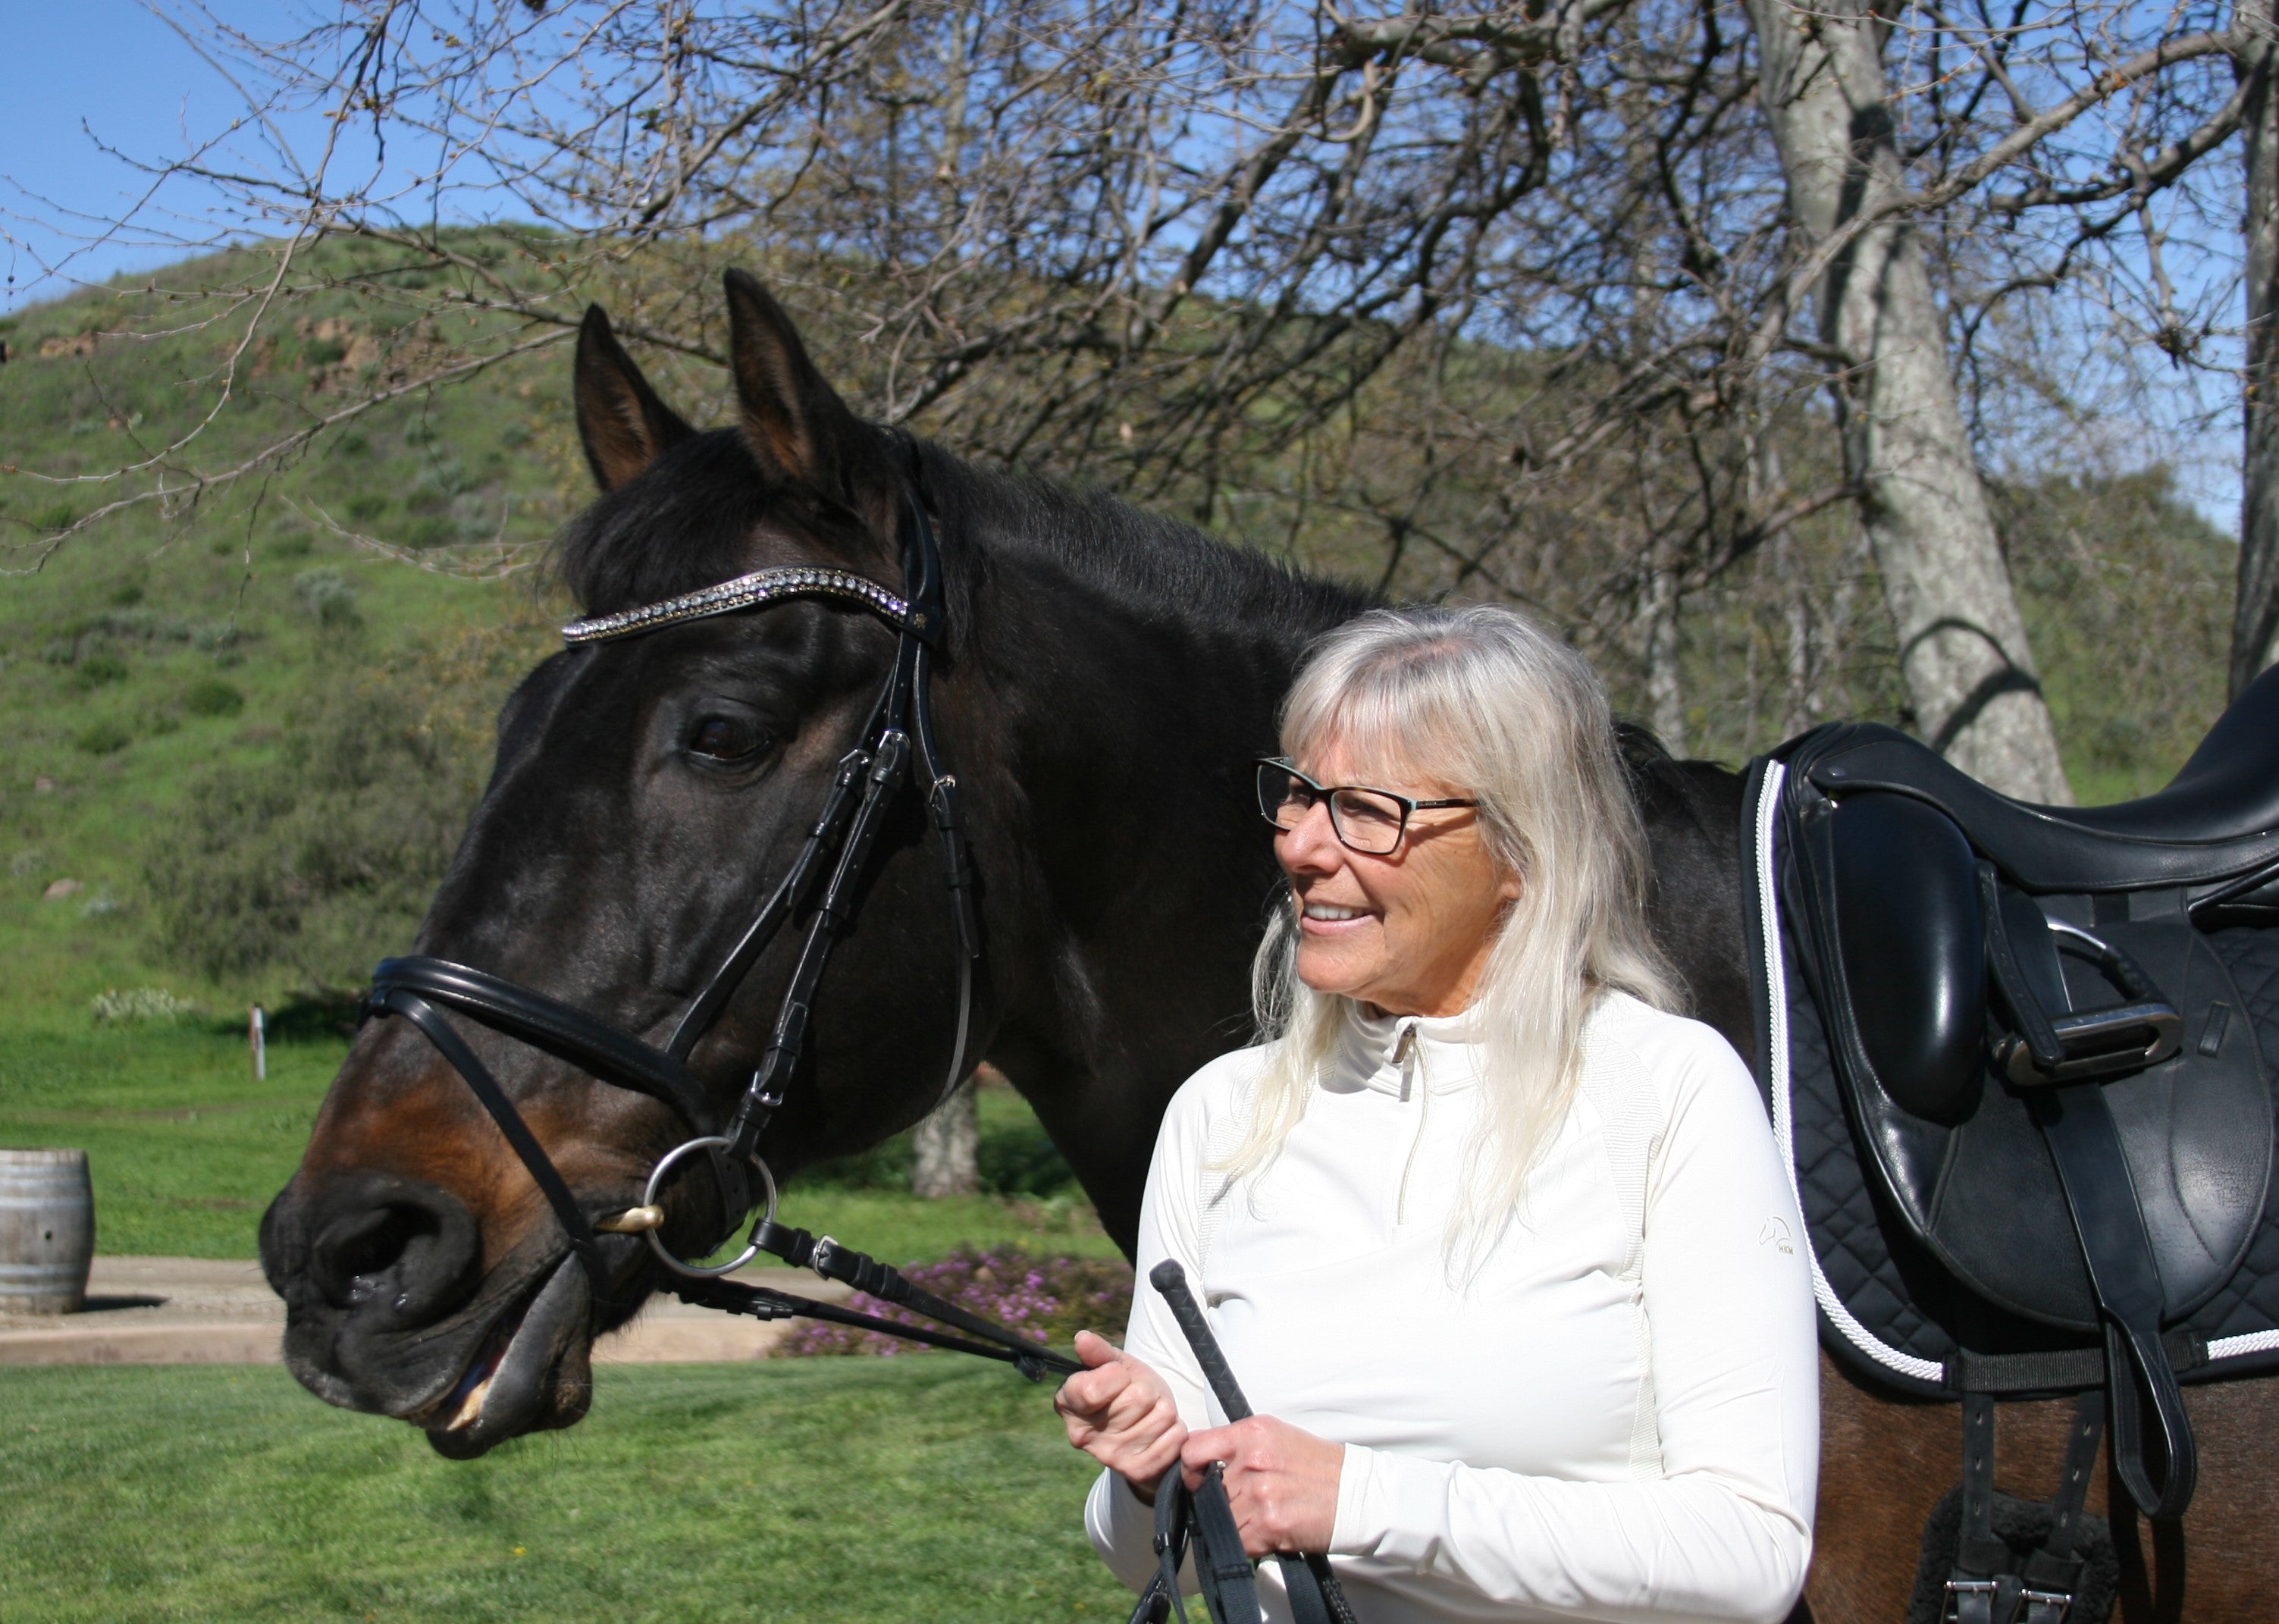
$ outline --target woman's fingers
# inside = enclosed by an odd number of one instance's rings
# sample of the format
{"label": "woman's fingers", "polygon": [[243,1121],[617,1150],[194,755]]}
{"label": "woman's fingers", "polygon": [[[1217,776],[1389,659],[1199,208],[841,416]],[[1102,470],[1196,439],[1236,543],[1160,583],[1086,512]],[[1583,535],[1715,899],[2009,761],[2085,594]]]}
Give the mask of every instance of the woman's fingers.
{"label": "woman's fingers", "polygon": [[1326,1550],[1333,1536],[1343,1448],[1271,1417],[1255,1416],[1232,1425],[1189,1434],[1178,1452],[1189,1489],[1199,1486],[1210,1462],[1222,1462],[1230,1505],[1249,1555]]}
{"label": "woman's fingers", "polygon": [[1054,1400],[1071,1444],[1130,1480],[1145,1498],[1152,1498],[1154,1483],[1178,1459],[1186,1433],[1169,1388],[1152,1368],[1089,1332],[1078,1333],[1077,1351],[1088,1367],[1067,1378]]}

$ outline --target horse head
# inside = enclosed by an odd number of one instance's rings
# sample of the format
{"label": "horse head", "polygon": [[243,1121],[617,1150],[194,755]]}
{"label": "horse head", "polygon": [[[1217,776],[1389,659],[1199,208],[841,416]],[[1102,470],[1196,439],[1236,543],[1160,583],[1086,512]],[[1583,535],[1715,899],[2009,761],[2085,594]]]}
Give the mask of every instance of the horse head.
{"label": "horse head", "polygon": [[[896,631],[857,606],[801,598],[556,653],[527,676],[502,710],[494,774],[420,931],[416,951],[517,983],[651,1045],[662,1045],[793,861],[899,653]],[[472,1457],[518,1433],[574,1423],[589,1403],[592,1340],[630,1317],[657,1282],[641,1236],[602,1234],[592,1258],[573,1257],[564,1224],[454,1067],[409,1020],[366,1021],[325,1100],[300,1167],[262,1222],[263,1265],[288,1309],[285,1359],[298,1380],[328,1402],[411,1421],[446,1455]],[[817,372],[785,312],[756,281],[727,276],[738,425],[700,433],[663,402],[593,308],[579,334],[575,368],[577,425],[601,494],[563,539],[563,572],[588,617],[609,616],[777,565],[828,567],[902,592],[902,540],[915,464],[896,438],[856,418]],[[957,1029],[959,950],[920,796],[903,793],[885,814],[787,1095],[757,1146],[778,1173],[875,1142],[921,1116],[940,1095]],[[641,1204],[650,1168],[694,1130],[670,1106],[472,1021],[444,1015],[515,1107],[581,1212],[596,1220]],[[737,982],[687,1065],[724,1117],[760,1062],[801,941],[786,931]],[[679,1177],[665,1194],[664,1239],[683,1255],[709,1247],[734,1220],[712,1178]],[[961,770],[986,772],[980,740],[961,738]],[[935,684],[953,716],[959,681],[948,671]]]}

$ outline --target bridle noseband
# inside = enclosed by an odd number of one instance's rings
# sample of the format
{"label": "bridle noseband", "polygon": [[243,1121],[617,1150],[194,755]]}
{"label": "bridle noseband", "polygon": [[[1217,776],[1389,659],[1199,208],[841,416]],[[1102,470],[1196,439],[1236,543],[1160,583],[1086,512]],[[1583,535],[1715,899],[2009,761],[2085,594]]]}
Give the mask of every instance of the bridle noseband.
{"label": "bridle noseband", "polygon": [[[833,946],[848,924],[878,833],[915,765],[939,839],[957,939],[959,1018],[943,1099],[963,1079],[973,1002],[973,969],[981,949],[956,781],[948,770],[932,728],[930,674],[946,625],[940,550],[917,489],[914,454],[902,507],[905,598],[853,571],[815,566],[767,568],[686,595],[565,625],[564,640],[572,647],[618,640],[694,620],[810,597],[852,605],[881,618],[898,634],[894,664],[789,868],[660,1049],[548,995],[466,965],[425,954],[391,958],[377,966],[363,1016],[407,1018],[472,1088],[544,1196],[587,1273],[598,1303],[609,1290],[595,1225],[502,1086],[441,1013],[446,1007],[577,1066],[598,1080],[661,1100],[693,1134],[651,1172],[643,1200],[653,1207],[671,1171],[684,1159],[702,1153],[720,1186],[726,1233],[756,1205],[749,1171],[758,1173],[764,1208],[740,1255],[725,1266],[700,1267],[671,1253],[653,1225],[644,1231],[658,1260],[682,1275],[707,1279],[738,1269],[764,1250],[818,1268],[832,1261],[833,1244],[776,1223],[774,1177],[756,1153],[760,1137],[783,1101],[805,1049],[814,998]],[[725,1121],[687,1061],[784,923],[810,908],[810,922],[764,1057]],[[839,1277],[877,1273],[869,1260],[838,1247]]]}

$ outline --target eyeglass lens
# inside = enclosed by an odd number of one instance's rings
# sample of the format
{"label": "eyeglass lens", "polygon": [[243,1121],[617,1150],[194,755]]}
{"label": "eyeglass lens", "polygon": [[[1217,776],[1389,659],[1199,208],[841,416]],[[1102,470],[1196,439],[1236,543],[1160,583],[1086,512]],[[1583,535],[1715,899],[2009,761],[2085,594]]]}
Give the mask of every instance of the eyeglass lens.
{"label": "eyeglass lens", "polygon": [[[1332,829],[1339,840],[1352,849],[1369,854],[1388,854],[1399,847],[1406,819],[1404,809],[1396,801],[1363,790],[1341,787],[1329,795]],[[1262,763],[1257,771],[1260,808],[1270,823],[1281,829],[1294,829],[1322,797],[1317,787],[1289,769]]]}

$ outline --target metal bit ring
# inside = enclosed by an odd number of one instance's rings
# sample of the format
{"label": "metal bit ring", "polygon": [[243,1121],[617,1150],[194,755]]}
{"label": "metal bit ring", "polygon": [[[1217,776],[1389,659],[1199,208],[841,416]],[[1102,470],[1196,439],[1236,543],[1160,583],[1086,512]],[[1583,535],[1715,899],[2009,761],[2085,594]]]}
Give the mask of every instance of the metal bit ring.
{"label": "metal bit ring", "polygon": [[[762,1214],[755,1221],[745,1247],[734,1260],[719,1266],[704,1266],[687,1262],[671,1252],[661,1239],[661,1229],[645,1231],[645,1239],[658,1260],[676,1273],[694,1278],[714,1278],[729,1275],[750,1263],[762,1252],[756,1237],[763,1226],[774,1222],[779,1193],[770,1168],[756,1153],[748,1158],[759,1175],[766,1195]],[[728,1147],[733,1142],[724,1135],[694,1138],[676,1147],[656,1163],[645,1184],[643,1205],[657,1206],[663,1184],[675,1164],[692,1153],[703,1149]]]}

